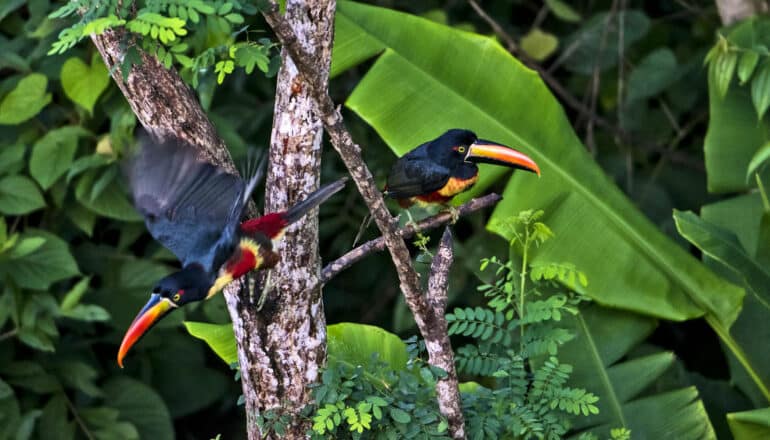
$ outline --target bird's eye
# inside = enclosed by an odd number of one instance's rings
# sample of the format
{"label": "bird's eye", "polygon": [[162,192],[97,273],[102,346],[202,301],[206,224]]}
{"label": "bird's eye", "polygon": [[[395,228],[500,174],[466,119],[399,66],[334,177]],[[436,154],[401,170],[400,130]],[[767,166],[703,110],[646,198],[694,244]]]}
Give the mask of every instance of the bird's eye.
{"label": "bird's eye", "polygon": [[466,147],[464,146],[460,146],[456,148],[459,153],[465,153],[466,149]]}
{"label": "bird's eye", "polygon": [[174,298],[172,298],[174,302],[178,302],[180,300],[181,296],[179,293],[177,293],[172,297]]}

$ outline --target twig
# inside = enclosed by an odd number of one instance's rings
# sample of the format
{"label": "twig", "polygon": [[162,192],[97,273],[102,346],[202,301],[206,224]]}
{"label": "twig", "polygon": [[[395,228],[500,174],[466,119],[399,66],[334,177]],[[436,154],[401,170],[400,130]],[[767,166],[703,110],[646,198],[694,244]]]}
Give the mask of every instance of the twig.
{"label": "twig", "polygon": [[72,414],[76,422],[88,440],[94,440],[94,437],[80,416],[76,408],[65,392],[61,392],[62,395],[67,406],[69,410]]}
{"label": "twig", "polygon": [[18,328],[15,328],[7,332],[0,334],[0,342],[1,342],[12,337],[13,337],[18,334]]}
{"label": "twig", "polygon": [[447,419],[453,438],[460,439],[465,438],[464,427],[464,422],[454,362],[454,357],[447,329],[447,323],[445,319],[449,273],[453,260],[452,237],[449,227],[445,227],[438,249],[431,265],[431,275],[428,281],[426,296],[436,318],[436,324],[424,337],[431,364],[446,371],[447,376],[439,380],[436,385],[436,391],[441,412]]}
{"label": "twig", "polygon": [[[386,246],[385,241],[383,237],[378,237],[363,244],[351,250],[324,267],[321,273],[320,282],[326,283],[336,276],[341,272],[370,254],[384,250]],[[424,219],[417,223],[417,229],[411,223],[396,231],[396,234],[404,238],[412,238],[418,230],[423,231],[433,229],[452,222],[452,216],[450,212],[443,211],[435,215]],[[456,212],[460,217],[494,205],[502,199],[500,195],[492,193],[481,197],[475,198],[456,208]]]}

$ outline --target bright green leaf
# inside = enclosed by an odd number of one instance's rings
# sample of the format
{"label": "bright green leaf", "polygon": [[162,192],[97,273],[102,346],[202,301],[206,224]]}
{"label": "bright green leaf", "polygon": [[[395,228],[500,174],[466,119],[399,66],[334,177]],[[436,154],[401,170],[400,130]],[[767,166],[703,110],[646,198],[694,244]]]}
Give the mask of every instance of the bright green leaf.
{"label": "bright green leaf", "polygon": [[91,277],[85,277],[82,279],[71,288],[61,301],[60,308],[63,311],[68,311],[74,308],[78,304],[79,304],[82,297],[88,289]]}
{"label": "bright green leaf", "polygon": [[766,62],[760,67],[758,72],[753,79],[751,85],[751,90],[752,102],[757,113],[757,119],[761,120],[770,105],[770,62]]}
{"label": "bright green leaf", "polygon": [[748,50],[742,54],[739,61],[738,66],[737,74],[741,85],[745,84],[751,76],[755,69],[758,63],[759,59],[759,55],[756,51]]}
{"label": "bright green leaf", "polygon": [[543,61],[556,51],[559,43],[558,38],[553,34],[545,32],[538,28],[535,28],[523,36],[520,42],[521,47],[532,59],[539,61]]}
{"label": "bright green leaf", "polygon": [[71,100],[87,110],[91,114],[93,114],[93,108],[100,95],[105,91],[110,81],[109,73],[98,52],[94,52],[92,57],[90,66],[86,65],[80,58],[76,57],[69,58],[62,66],[61,75],[62,86],[65,93]]}
{"label": "bright green leaf", "polygon": [[718,94],[721,98],[724,98],[728,90],[730,84],[737,64],[738,56],[736,52],[727,50],[719,53],[709,67],[710,80],[715,83]]}
{"label": "bright green leaf", "polygon": [[54,282],[69,278],[79,273],[76,262],[69,251],[67,243],[60,238],[48,232],[28,229],[21,237],[39,237],[45,239],[45,243],[33,252],[20,258],[8,261],[3,264],[1,269],[6,275],[10,276],[19,287],[40,290],[45,290]]}
{"label": "bright green leaf", "polygon": [[214,324],[199,322],[186,321],[184,324],[189,333],[193,336],[206,342],[213,351],[228,365],[238,361],[238,356],[236,343],[232,325],[231,323],[223,324]]}
{"label": "bright green leaf", "polygon": [[353,323],[340,323],[327,326],[327,334],[328,354],[329,358],[355,365],[370,366],[373,352],[379,354],[379,361],[387,363],[392,370],[400,371],[405,368],[408,357],[406,350],[406,346],[399,337],[381,328],[369,325]]}
{"label": "bright green leaf", "polygon": [[767,163],[768,159],[770,159],[770,142],[763,145],[754,155],[751,159],[747,170],[746,177],[747,183],[754,179],[753,178],[754,174],[760,169],[760,167]]}
{"label": "bright green leaf", "polygon": [[12,125],[19,124],[31,118],[36,115],[46,106],[51,102],[52,96],[50,93],[46,93],[47,83],[47,79],[44,75],[37,73],[33,73],[24,77],[11,92],[7,94],[0,104],[0,125],[5,124]]}

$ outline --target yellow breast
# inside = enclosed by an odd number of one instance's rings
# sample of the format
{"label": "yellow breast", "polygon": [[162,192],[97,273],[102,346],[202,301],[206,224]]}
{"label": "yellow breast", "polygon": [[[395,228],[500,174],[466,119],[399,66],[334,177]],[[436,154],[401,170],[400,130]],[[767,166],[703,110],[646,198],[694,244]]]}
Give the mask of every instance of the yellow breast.
{"label": "yellow breast", "polygon": [[438,193],[442,196],[446,197],[450,197],[460,193],[467,190],[477,182],[478,178],[478,173],[472,177],[467,179],[463,179],[454,177],[451,177],[444,187],[438,190]]}

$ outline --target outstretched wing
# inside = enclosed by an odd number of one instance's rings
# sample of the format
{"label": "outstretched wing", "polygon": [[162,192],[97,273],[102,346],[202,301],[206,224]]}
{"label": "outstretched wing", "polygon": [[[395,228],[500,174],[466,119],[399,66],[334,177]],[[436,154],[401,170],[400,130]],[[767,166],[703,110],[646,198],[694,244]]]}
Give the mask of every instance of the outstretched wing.
{"label": "outstretched wing", "polygon": [[146,138],[142,140],[139,152],[130,160],[128,168],[128,179],[135,206],[144,217],[148,229],[154,238],[175,254],[183,264],[198,263],[208,270],[214,269],[215,249],[232,243],[220,243],[223,237],[240,219],[246,185],[243,180],[209,163],[200,161],[195,157],[195,148],[178,140],[156,143]]}
{"label": "outstretched wing", "polygon": [[421,156],[412,157],[405,155],[394,164],[388,177],[386,190],[388,196],[397,199],[406,199],[412,197],[431,193],[440,189],[447,183],[450,177],[450,170],[447,168]]}

